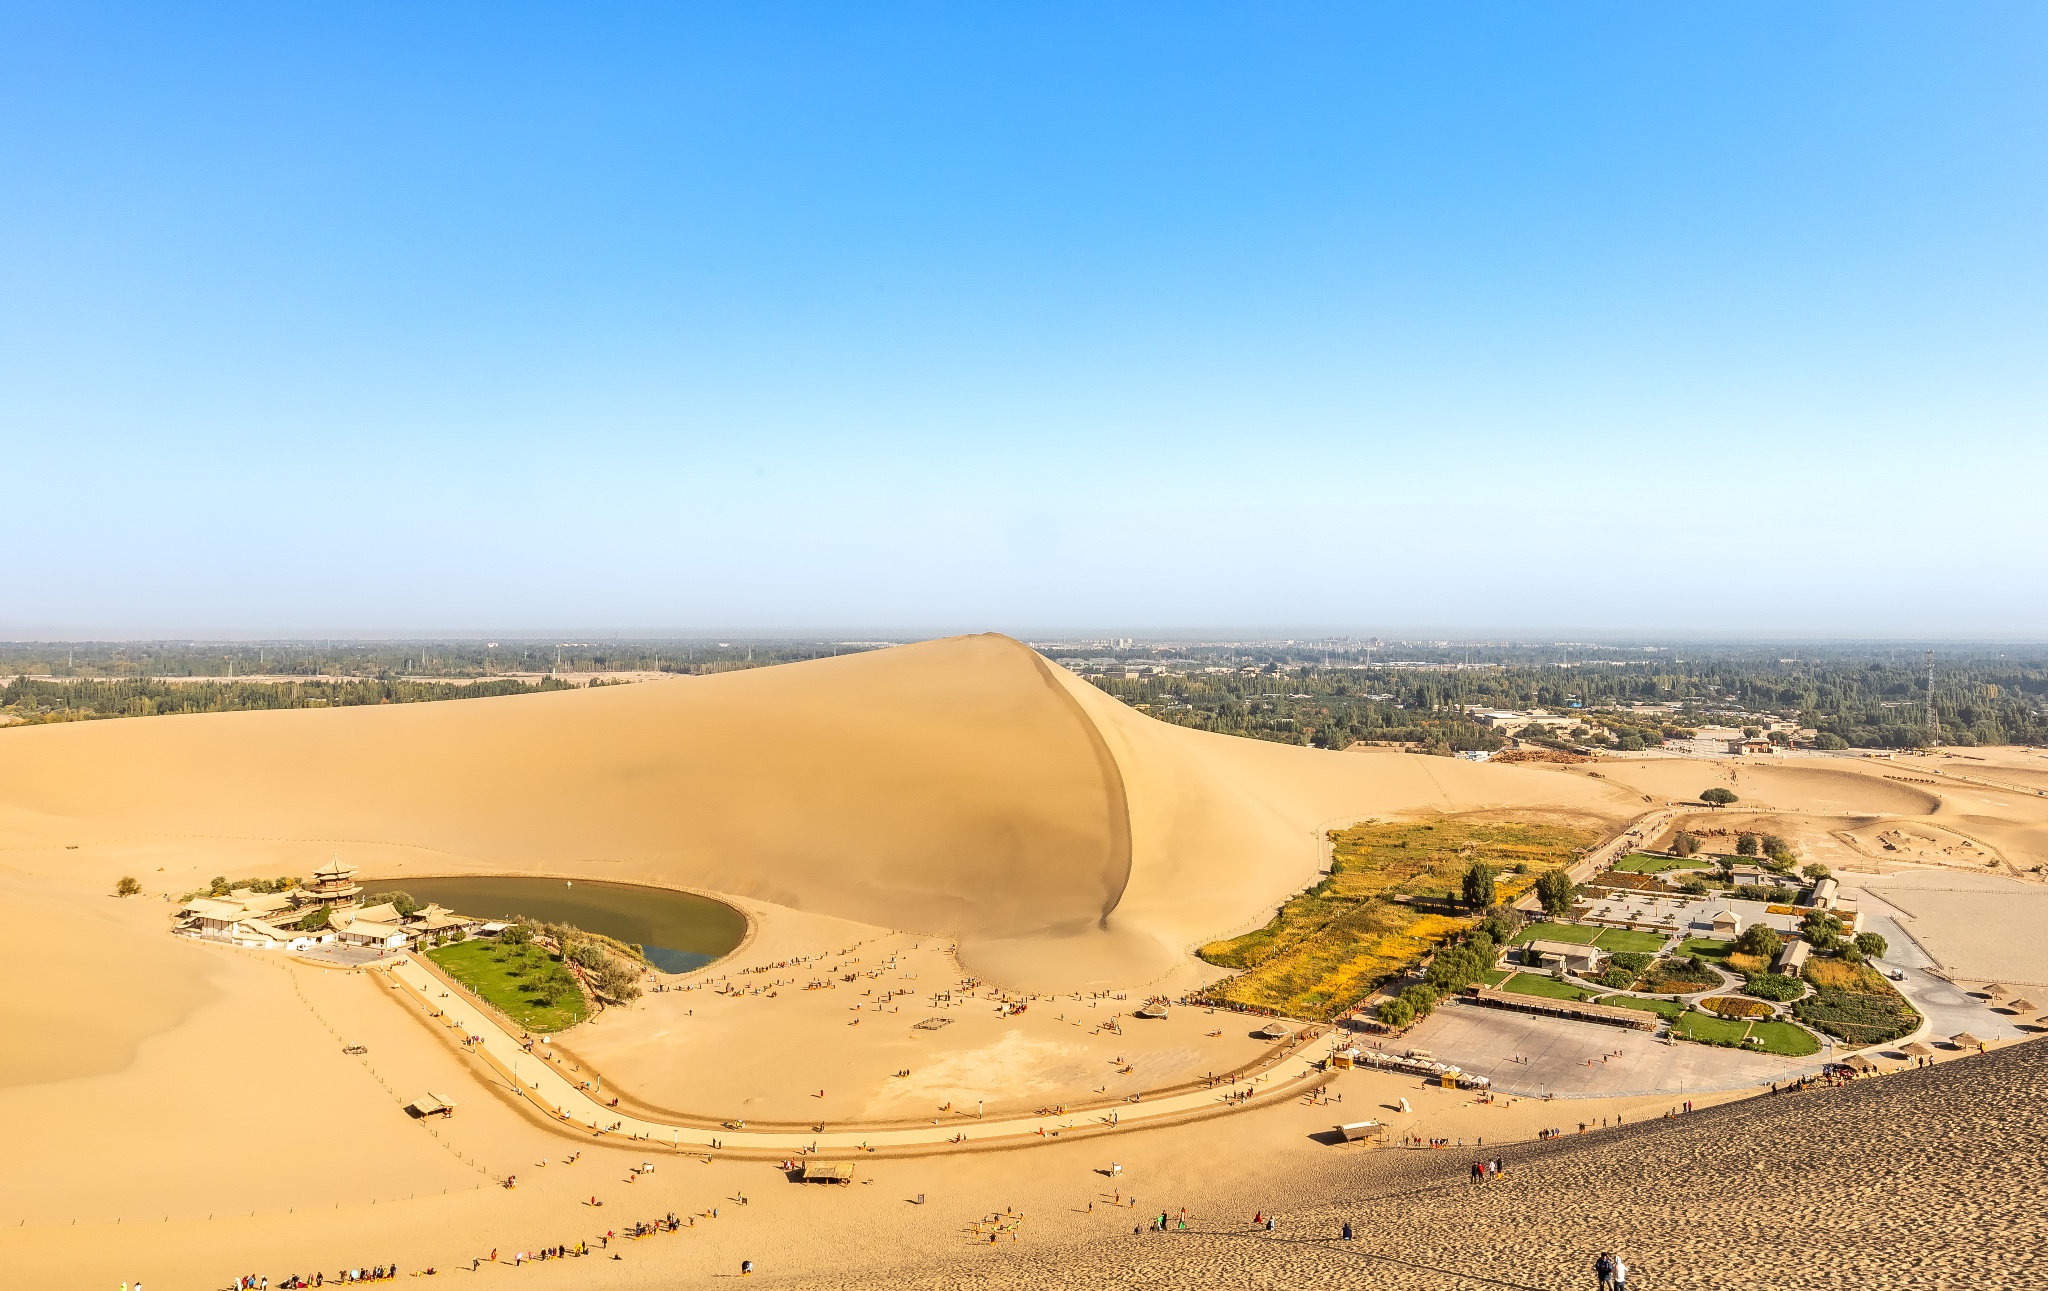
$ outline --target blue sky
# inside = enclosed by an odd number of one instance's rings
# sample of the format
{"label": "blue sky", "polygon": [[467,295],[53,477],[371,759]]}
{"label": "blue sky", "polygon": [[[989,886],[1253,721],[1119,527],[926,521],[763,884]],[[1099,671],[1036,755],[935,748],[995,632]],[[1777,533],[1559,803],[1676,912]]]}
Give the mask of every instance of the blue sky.
{"label": "blue sky", "polygon": [[4,635],[193,633],[1292,628],[2048,636],[2048,12],[2036,6],[1522,5],[97,6],[0,5],[0,539],[10,554],[0,615]]}

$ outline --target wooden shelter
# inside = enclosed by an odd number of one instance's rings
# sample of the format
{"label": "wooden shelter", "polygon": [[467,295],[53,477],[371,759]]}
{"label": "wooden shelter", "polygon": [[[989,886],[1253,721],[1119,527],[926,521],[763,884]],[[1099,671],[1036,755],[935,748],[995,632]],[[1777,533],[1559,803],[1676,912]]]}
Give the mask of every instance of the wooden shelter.
{"label": "wooden shelter", "polygon": [[408,1109],[421,1119],[434,1115],[439,1115],[445,1118],[451,1117],[457,1104],[429,1091],[408,1105]]}
{"label": "wooden shelter", "polygon": [[1932,1056],[1935,1052],[1931,1047],[1916,1041],[1907,1044],[1901,1047],[1901,1052],[1910,1057],[1923,1057]]}
{"label": "wooden shelter", "polygon": [[849,1185],[854,1181],[855,1165],[851,1161],[827,1162],[813,1159],[805,1163],[801,1175],[802,1183],[820,1182]]}
{"label": "wooden shelter", "polygon": [[1960,1048],[1981,1047],[1987,1042],[1966,1031],[1950,1037],[1950,1042]]}
{"label": "wooden shelter", "polygon": [[1290,1038],[1293,1033],[1291,1029],[1281,1022],[1275,1020],[1267,1023],[1252,1034],[1256,1038],[1267,1040],[1282,1040]]}

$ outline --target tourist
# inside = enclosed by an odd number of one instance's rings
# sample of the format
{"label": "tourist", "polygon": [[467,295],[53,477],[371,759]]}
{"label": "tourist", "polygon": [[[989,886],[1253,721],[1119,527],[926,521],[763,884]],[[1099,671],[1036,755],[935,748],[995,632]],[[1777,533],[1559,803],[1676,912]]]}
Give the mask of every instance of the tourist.
{"label": "tourist", "polygon": [[749,1259],[742,1259],[741,1265],[740,1276],[751,1276],[754,1269],[753,1262]]}
{"label": "tourist", "polygon": [[1595,1259],[1594,1266],[1599,1291],[1612,1291],[1614,1284],[1615,1259],[1611,1253],[1603,1252]]}
{"label": "tourist", "polygon": [[1614,1257],[1612,1283],[1613,1291],[1624,1291],[1627,1272],[1627,1266],[1618,1255]]}

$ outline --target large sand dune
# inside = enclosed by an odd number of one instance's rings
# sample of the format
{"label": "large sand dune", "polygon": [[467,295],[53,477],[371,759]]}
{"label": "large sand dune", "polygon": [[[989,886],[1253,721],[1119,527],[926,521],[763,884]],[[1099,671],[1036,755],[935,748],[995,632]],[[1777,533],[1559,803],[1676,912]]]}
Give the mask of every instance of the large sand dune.
{"label": "large sand dune", "polygon": [[1593,782],[1395,754],[1342,755],[1197,733],[1159,723],[1117,703],[1009,638],[987,634],[713,677],[490,700],[83,723],[12,732],[0,744],[0,842],[19,865],[100,885],[128,871],[177,891],[217,873],[304,872],[333,852],[378,874],[487,871],[587,874],[691,886],[889,927],[958,936],[967,963],[1023,986],[1152,981],[1184,961],[1188,946],[1259,921],[1319,868],[1319,828],[1377,812],[1560,806],[1612,821],[1636,810],[1625,792]]}

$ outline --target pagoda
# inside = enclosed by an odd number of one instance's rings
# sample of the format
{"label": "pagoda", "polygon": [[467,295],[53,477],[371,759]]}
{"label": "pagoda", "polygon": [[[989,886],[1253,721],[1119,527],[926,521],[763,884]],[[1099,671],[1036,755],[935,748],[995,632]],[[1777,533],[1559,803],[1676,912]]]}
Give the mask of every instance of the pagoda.
{"label": "pagoda", "polygon": [[354,882],[355,868],[342,864],[336,857],[330,864],[315,871],[310,882],[293,892],[302,902],[326,905],[354,903],[362,894],[363,888]]}

